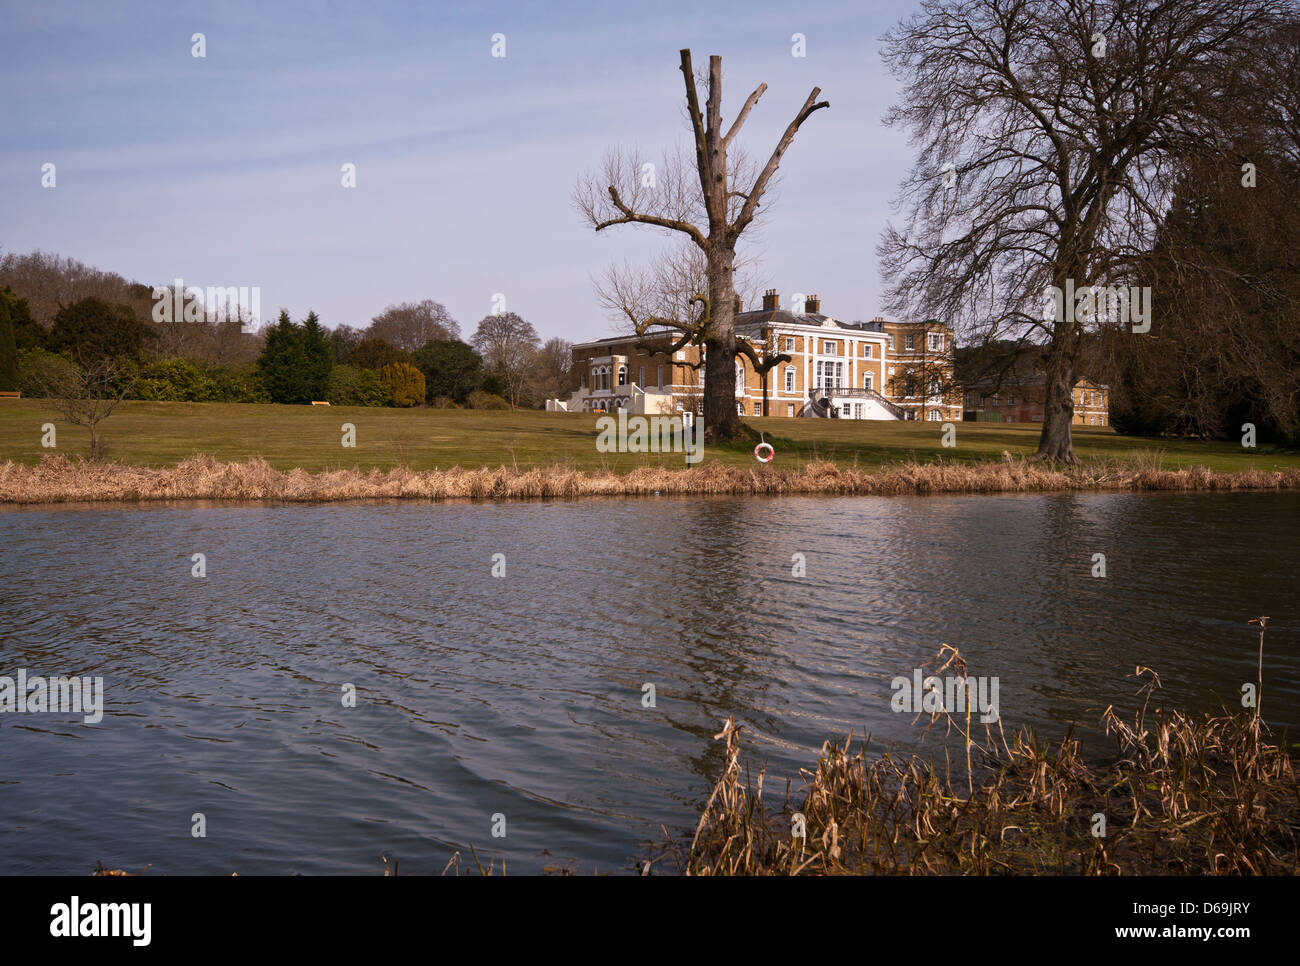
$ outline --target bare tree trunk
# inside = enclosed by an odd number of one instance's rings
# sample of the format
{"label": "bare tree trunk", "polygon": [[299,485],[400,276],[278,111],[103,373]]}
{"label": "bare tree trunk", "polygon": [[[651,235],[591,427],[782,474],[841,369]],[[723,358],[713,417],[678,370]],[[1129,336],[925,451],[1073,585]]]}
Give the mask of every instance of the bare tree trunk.
{"label": "bare tree trunk", "polygon": [[[1079,463],[1072,446],[1073,390],[1076,380],[1076,362],[1083,333],[1073,304],[1067,304],[1063,294],[1058,317],[1055,321],[1045,361],[1044,408],[1043,426],[1035,458],[1069,464]],[[1060,292],[1066,293],[1068,279],[1082,279],[1086,277],[1084,268],[1068,253],[1058,258],[1054,282]]]}
{"label": "bare tree trunk", "polygon": [[706,440],[712,442],[731,438],[737,435],[740,429],[735,396],[736,339],[735,332],[734,252],[719,244],[720,249],[709,260],[709,323],[705,341],[706,367],[704,413]]}
{"label": "bare tree trunk", "polygon": [[1072,464],[1079,463],[1072,446],[1073,388],[1075,381],[1074,365],[1072,361],[1053,353],[1046,367],[1045,399],[1043,427],[1036,458]]}

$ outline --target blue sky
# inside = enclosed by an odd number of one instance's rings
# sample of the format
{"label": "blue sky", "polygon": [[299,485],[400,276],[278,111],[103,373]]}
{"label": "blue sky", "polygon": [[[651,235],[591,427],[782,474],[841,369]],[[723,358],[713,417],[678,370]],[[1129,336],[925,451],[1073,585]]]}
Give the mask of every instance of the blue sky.
{"label": "blue sky", "polygon": [[[6,0],[0,36],[0,250],[49,250],[144,282],[261,286],[263,317],[287,307],[296,318],[315,308],[327,325],[364,325],[387,304],[431,298],[447,306],[467,338],[498,292],[545,337],[599,338],[616,331],[593,293],[591,278],[615,261],[648,259],[666,246],[666,236],[650,228],[622,227],[594,233],[570,207],[573,182],[615,145],[638,145],[654,154],[686,137],[678,50],[691,47],[697,66],[721,53],[724,67],[724,118],[731,118],[759,81],[769,86],[740,141],[763,160],[814,84],[832,106],[809,119],[785,158],[779,191],[767,200],[755,254],[761,286],[821,295],[823,310],[846,320],[880,315],[881,284],[873,251],[911,156],[903,133],[880,124],[897,89],[879,59],[880,35],[914,7],[903,3],[501,3],[18,3]],[[357,164],[357,188],[340,187],[340,166]],[[41,188],[41,165],[57,164],[57,188]],[[191,57],[191,35],[206,34],[207,58]],[[806,35],[807,57],[790,56],[794,32]],[[507,57],[491,57],[492,34],[505,34]]]}

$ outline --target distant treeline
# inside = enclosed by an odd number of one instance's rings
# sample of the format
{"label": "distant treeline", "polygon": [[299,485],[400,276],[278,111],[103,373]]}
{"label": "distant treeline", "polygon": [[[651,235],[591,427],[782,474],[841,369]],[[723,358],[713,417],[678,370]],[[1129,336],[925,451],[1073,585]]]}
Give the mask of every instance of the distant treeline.
{"label": "distant treeline", "polygon": [[[539,405],[568,389],[569,343],[555,338],[543,345],[532,325],[513,313],[485,316],[468,342],[460,340],[460,327],[441,304],[431,300],[389,306],[362,328],[343,324],[327,330],[315,312],[296,323],[282,310],[277,321],[246,332],[244,321],[203,311],[198,319],[181,311],[156,313],[152,287],[46,252],[0,257],[0,391],[19,390],[29,396],[65,395],[76,374],[96,368],[112,374],[113,385],[93,387],[141,400],[307,404],[320,399],[337,405],[502,408]],[[89,392],[94,381],[80,380]]]}

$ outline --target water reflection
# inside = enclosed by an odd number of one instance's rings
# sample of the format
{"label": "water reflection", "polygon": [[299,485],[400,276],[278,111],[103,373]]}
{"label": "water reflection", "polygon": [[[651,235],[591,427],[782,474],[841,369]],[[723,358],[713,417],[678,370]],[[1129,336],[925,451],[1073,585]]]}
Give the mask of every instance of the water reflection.
{"label": "water reflection", "polygon": [[[379,852],[398,855],[404,872],[437,872],[456,848],[504,855],[517,872],[577,859],[584,868],[619,869],[659,827],[689,828],[722,760],[712,737],[729,714],[746,726],[746,746],[777,789],[833,735],[871,733],[876,742],[910,747],[920,730],[889,709],[891,679],[932,659],[942,642],[960,646],[975,674],[999,676],[1003,719],[1053,735],[1078,722],[1092,748],[1109,748],[1094,727],[1103,707],[1128,701],[1135,664],[1159,668],[1169,703],[1198,711],[1235,698],[1241,682],[1255,680],[1256,632],[1245,620],[1270,614],[1264,708],[1275,725],[1295,725],[1299,654],[1292,607],[1300,502],[1291,494],[1191,495],[1064,494],[910,499],[676,499],[519,504],[184,507],[29,510],[0,514],[0,672],[103,674],[107,715],[98,727],[56,715],[0,716],[0,872],[84,872],[96,862],[174,873],[380,872]],[[190,837],[192,812],[208,816],[208,839]],[[207,555],[207,578],[190,577],[191,553]],[[507,815],[508,838],[490,838],[493,814]],[[1091,577],[1092,555],[1106,554],[1107,578]],[[642,707],[643,684],[655,684],[656,708]],[[357,707],[342,705],[343,685],[356,686]],[[496,553],[505,554],[506,576],[490,576]],[[792,575],[792,554],[804,554],[806,576]]]}

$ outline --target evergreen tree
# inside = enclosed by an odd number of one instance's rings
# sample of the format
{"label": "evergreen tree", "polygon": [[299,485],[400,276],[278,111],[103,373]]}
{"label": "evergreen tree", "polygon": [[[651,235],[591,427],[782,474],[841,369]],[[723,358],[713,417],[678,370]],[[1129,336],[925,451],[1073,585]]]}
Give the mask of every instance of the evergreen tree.
{"label": "evergreen tree", "polygon": [[30,311],[27,299],[19,297],[13,289],[7,286],[0,286],[0,311],[7,310],[17,350],[40,349],[48,349],[48,335],[45,329],[35,321]]}
{"label": "evergreen tree", "polygon": [[0,300],[0,391],[15,391],[18,387],[17,351],[8,303],[4,300]]}
{"label": "evergreen tree", "polygon": [[306,364],[302,328],[292,322],[286,310],[281,310],[276,326],[271,327],[267,333],[263,351],[257,362],[258,375],[272,402],[288,404],[310,403],[312,399],[308,391],[308,384],[305,376]]}
{"label": "evergreen tree", "polygon": [[329,378],[333,365],[333,354],[328,334],[320,324],[317,314],[312,310],[307,317],[303,325],[301,336],[302,340],[303,364],[302,374],[307,401],[328,399]]}

